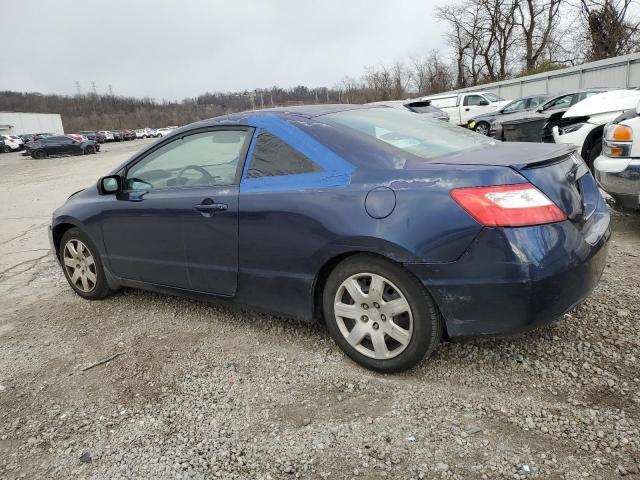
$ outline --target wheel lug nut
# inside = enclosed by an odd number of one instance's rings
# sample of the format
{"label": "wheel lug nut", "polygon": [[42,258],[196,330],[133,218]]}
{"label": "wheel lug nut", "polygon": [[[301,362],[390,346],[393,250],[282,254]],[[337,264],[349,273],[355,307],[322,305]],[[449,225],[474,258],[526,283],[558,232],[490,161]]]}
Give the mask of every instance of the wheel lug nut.
{"label": "wheel lug nut", "polygon": [[379,326],[377,322],[375,324],[374,322],[372,326],[374,330],[378,330]]}
{"label": "wheel lug nut", "polygon": [[386,317],[385,315],[381,315],[381,319],[382,321],[386,321]]}
{"label": "wheel lug nut", "polygon": [[379,304],[375,302],[374,301],[373,305],[376,309],[379,308]]}
{"label": "wheel lug nut", "polygon": [[362,308],[366,310],[367,309],[369,308],[368,304],[364,303],[362,304]]}
{"label": "wheel lug nut", "polygon": [[368,321],[368,317],[366,316],[362,316],[361,319],[362,321],[366,322]]}

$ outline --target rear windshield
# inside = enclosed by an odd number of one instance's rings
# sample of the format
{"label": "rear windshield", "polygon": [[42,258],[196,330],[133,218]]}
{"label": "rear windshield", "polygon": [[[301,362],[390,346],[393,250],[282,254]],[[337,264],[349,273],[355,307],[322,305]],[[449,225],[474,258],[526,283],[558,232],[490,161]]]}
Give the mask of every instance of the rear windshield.
{"label": "rear windshield", "polygon": [[432,117],[390,108],[373,108],[344,111],[322,116],[323,121],[337,127],[346,127],[383,143],[427,160],[485,146],[494,143],[489,137],[477,134],[470,130],[455,126]]}
{"label": "rear windshield", "polygon": [[424,102],[417,102],[404,105],[410,110],[417,113],[441,113],[440,109],[429,104]]}

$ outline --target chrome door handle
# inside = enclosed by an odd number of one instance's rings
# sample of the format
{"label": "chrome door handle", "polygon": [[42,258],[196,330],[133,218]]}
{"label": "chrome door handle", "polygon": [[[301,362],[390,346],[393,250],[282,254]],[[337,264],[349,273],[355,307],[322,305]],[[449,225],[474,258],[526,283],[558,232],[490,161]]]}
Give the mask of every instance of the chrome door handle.
{"label": "chrome door handle", "polygon": [[195,205],[194,209],[201,211],[222,211],[227,210],[228,206],[225,204],[219,203],[216,203],[212,204],[201,204]]}

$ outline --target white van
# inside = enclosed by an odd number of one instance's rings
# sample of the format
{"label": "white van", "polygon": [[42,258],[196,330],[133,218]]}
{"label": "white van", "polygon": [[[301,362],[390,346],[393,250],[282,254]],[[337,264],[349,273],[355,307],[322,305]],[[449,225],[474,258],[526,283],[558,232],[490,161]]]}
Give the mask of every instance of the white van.
{"label": "white van", "polygon": [[468,93],[460,93],[446,94],[423,97],[420,100],[430,100],[432,104],[449,114],[450,122],[457,125],[466,126],[469,119],[480,114],[499,110],[502,107],[507,104],[511,100],[504,100],[492,93],[488,92],[472,92]]}

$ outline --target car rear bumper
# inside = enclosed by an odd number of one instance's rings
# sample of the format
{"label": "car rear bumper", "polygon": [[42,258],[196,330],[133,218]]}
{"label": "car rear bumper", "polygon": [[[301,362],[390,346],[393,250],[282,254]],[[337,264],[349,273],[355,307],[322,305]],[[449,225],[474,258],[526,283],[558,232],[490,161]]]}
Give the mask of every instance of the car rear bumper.
{"label": "car rear bumper", "polygon": [[[445,264],[406,264],[405,266],[417,276],[431,293],[445,320],[450,337],[489,335],[512,335],[551,322],[584,301],[596,286],[605,267],[610,233],[609,213],[603,205],[587,238],[569,221],[546,225],[516,228],[486,228],[480,233],[466,253],[458,261]],[[594,244],[587,243],[586,238],[594,240]]]}
{"label": "car rear bumper", "polygon": [[595,175],[598,182],[601,187],[614,198],[616,205],[624,209],[636,210],[640,209],[640,159],[616,159],[600,156],[595,161]]}

